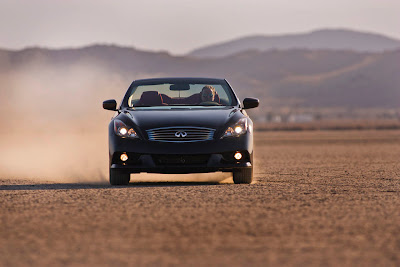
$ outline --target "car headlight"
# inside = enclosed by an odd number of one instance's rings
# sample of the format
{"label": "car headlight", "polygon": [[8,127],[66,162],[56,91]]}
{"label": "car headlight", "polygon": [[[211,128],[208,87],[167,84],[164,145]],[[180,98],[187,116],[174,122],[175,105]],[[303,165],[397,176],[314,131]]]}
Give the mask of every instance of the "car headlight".
{"label": "car headlight", "polygon": [[127,126],[126,124],[119,120],[114,120],[114,132],[119,136],[126,138],[139,138],[136,132],[133,128]]}
{"label": "car headlight", "polygon": [[248,129],[247,118],[242,118],[236,123],[232,126],[228,127],[221,138],[221,139],[227,137],[237,137],[242,135],[246,133]]}

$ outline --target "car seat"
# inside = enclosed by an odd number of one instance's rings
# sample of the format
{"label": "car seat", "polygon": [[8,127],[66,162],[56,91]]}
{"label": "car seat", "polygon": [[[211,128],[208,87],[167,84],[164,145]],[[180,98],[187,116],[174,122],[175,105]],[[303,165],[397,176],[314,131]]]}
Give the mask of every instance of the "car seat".
{"label": "car seat", "polygon": [[137,106],[159,106],[164,105],[162,97],[159,93],[158,91],[145,91],[147,92],[143,92]]}

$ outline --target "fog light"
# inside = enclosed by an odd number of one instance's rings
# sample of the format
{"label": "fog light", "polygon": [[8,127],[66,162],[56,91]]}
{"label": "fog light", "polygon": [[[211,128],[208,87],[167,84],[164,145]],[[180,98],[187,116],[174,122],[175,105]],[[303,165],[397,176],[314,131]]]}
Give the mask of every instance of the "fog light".
{"label": "fog light", "polygon": [[240,152],[236,152],[234,155],[234,157],[236,160],[240,160],[242,158],[242,154]]}
{"label": "fog light", "polygon": [[122,153],[120,157],[121,161],[125,161],[124,162],[128,160],[128,157],[126,153],[123,153],[123,155]]}

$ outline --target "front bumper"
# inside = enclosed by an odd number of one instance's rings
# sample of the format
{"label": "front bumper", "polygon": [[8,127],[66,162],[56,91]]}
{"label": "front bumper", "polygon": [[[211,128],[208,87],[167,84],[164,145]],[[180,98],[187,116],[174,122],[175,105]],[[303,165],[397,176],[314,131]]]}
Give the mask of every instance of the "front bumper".
{"label": "front bumper", "polygon": [[[112,169],[116,169],[125,173],[138,173],[142,172],[153,173],[174,174],[197,173],[204,173],[221,171],[222,172],[233,172],[231,171],[247,168],[252,168],[251,158],[252,156],[246,151],[242,151],[244,157],[239,161],[229,159],[228,161],[226,156],[233,153],[216,154],[190,155],[139,155],[132,153],[128,153],[130,160],[123,162],[117,157],[122,153],[118,151],[113,158],[113,161],[110,167]],[[164,160],[160,160],[161,157]]]}

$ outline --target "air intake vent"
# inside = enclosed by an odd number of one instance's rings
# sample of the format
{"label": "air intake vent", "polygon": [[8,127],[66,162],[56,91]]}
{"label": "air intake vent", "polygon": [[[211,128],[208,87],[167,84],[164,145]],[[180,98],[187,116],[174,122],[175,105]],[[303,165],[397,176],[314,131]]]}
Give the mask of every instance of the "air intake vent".
{"label": "air intake vent", "polygon": [[215,129],[206,128],[200,127],[165,127],[163,128],[158,128],[147,130],[147,133],[150,141],[169,142],[193,142],[213,140]]}
{"label": "air intake vent", "polygon": [[190,165],[203,164],[201,165],[207,164],[208,161],[210,157],[210,155],[206,154],[202,154],[198,155],[154,155],[152,156],[157,165]]}

